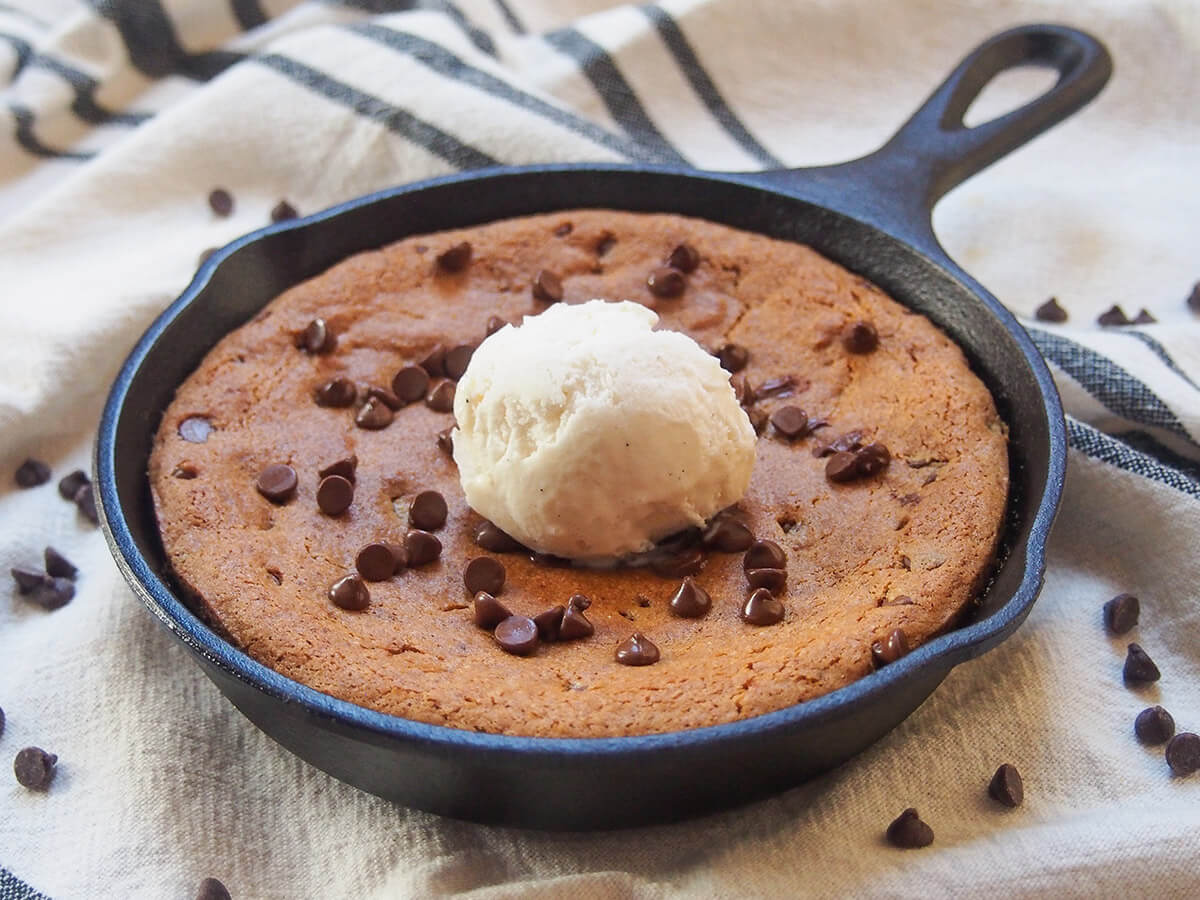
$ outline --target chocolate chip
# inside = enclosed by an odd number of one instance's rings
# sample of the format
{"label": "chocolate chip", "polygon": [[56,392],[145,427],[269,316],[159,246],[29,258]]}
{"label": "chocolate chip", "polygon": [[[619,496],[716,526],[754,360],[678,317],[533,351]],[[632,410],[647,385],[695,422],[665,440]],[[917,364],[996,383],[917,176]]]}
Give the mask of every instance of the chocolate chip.
{"label": "chocolate chip", "polygon": [[10,573],[17,587],[19,593],[23,595],[28,594],[42,587],[47,577],[46,572],[30,567],[17,566],[10,568]]}
{"label": "chocolate chip", "polygon": [[86,473],[81,470],[75,470],[62,478],[58,484],[58,490],[61,497],[66,500],[73,501],[80,488],[86,485],[90,484],[90,479]]}
{"label": "chocolate chip", "polygon": [[455,273],[460,272],[466,268],[470,261],[473,249],[469,242],[463,241],[449,248],[437,256],[436,260],[438,267],[444,271]]}
{"label": "chocolate chip", "polygon": [[819,458],[832,453],[855,451],[861,448],[861,442],[864,435],[862,431],[854,430],[840,436],[827,443],[816,444],[813,449],[813,455]]}
{"label": "chocolate chip", "polygon": [[194,479],[198,476],[199,472],[196,466],[190,463],[183,462],[173,468],[171,475],[173,477],[186,480]]}
{"label": "chocolate chip", "polygon": [[501,622],[512,616],[511,611],[492,595],[484,591],[480,591],[475,596],[473,602],[473,620],[476,625],[487,630],[492,630]]}
{"label": "chocolate chip", "polygon": [[1140,612],[1140,604],[1137,597],[1128,593],[1121,593],[1105,603],[1103,607],[1103,615],[1105,626],[1111,633],[1119,635],[1125,634],[1137,625]]}
{"label": "chocolate chip", "polygon": [[98,510],[95,502],[93,484],[87,483],[79,488],[72,499],[79,512],[93,524],[98,524],[99,520]]}
{"label": "chocolate chip", "polygon": [[765,568],[785,569],[787,561],[786,554],[778,544],[769,540],[759,540],[754,542],[746,552],[742,565],[745,570]]}
{"label": "chocolate chip", "polygon": [[277,223],[288,220],[294,219],[298,217],[298,211],[286,200],[281,200],[270,210],[270,219],[273,223]]}
{"label": "chocolate chip", "polygon": [[844,347],[848,352],[855,354],[864,354],[872,352],[878,347],[879,339],[875,327],[869,322],[860,320],[849,324],[843,331],[841,339]]}
{"label": "chocolate chip", "polygon": [[643,666],[655,663],[660,659],[660,652],[658,647],[640,632],[636,632],[619,644],[615,651],[615,658],[618,663],[631,666]]}
{"label": "chocolate chip", "polygon": [[699,547],[681,547],[676,550],[665,554],[651,563],[651,569],[659,576],[669,578],[679,578],[684,576],[697,574],[702,570],[704,563],[704,556]]}
{"label": "chocolate chip", "polygon": [[460,344],[446,351],[444,366],[447,377],[455,381],[461,378],[467,369],[475,348],[472,344]]}
{"label": "chocolate chip", "polygon": [[747,551],[754,542],[753,534],[745,524],[730,518],[722,517],[716,519],[709,524],[702,537],[703,544],[710,549],[720,552],[731,553]]}
{"label": "chocolate chip", "polygon": [[745,376],[739,374],[734,376],[730,379],[730,383],[735,393],[735,397],[740,405],[747,407],[752,405],[756,402],[757,396],[753,387]]}
{"label": "chocolate chip", "polygon": [[208,247],[199,254],[197,261],[197,268],[201,267],[206,262],[217,252],[218,248],[214,247]]}
{"label": "chocolate chip", "polygon": [[436,440],[440,449],[453,459],[453,434],[455,427],[451,426],[437,433]]}
{"label": "chocolate chip", "polygon": [[1123,326],[1131,324],[1127,316],[1119,305],[1114,305],[1097,317],[1097,323],[1103,326]]}
{"label": "chocolate chip", "polygon": [[431,379],[445,376],[445,349],[443,345],[437,344],[431,350],[418,364],[427,372]]}
{"label": "chocolate chip", "polygon": [[53,547],[47,546],[44,550],[44,559],[47,574],[54,577],[61,577],[74,580],[78,573],[78,569]]}
{"label": "chocolate chip", "polygon": [[882,443],[874,442],[855,452],[855,463],[857,474],[861,477],[870,477],[886,469],[890,463],[891,455],[887,447]]}
{"label": "chocolate chip", "polygon": [[792,375],[786,375],[770,378],[754,390],[755,399],[759,400],[774,397],[782,397],[791,396],[796,390],[799,383],[796,377]]}
{"label": "chocolate chip", "polygon": [[1047,301],[1038,307],[1034,312],[1036,320],[1055,323],[1062,323],[1067,321],[1068,317],[1068,313],[1058,302],[1056,297],[1050,297]]}
{"label": "chocolate chip", "polygon": [[653,270],[647,278],[647,285],[652,294],[661,298],[672,298],[680,296],[685,289],[686,281],[683,273],[674,268],[663,266]]}
{"label": "chocolate chip", "polygon": [[570,234],[573,229],[573,224],[570,222],[566,222],[559,225],[554,229],[553,234],[557,237],[564,237]]}
{"label": "chocolate chip", "polygon": [[63,607],[72,600],[76,591],[74,583],[69,578],[47,576],[38,590],[33,593],[30,599],[47,610],[54,610]]}
{"label": "chocolate chip", "polygon": [[287,464],[271,464],[262,470],[257,478],[256,485],[258,491],[271,502],[279,504],[285,503],[293,497],[297,487],[298,481],[295,471]]}
{"label": "chocolate chip", "polygon": [[900,629],[894,629],[881,641],[872,642],[871,649],[872,660],[877,668],[887,665],[896,661],[909,653],[910,649],[905,632]]}
{"label": "chocolate chip", "polygon": [[355,568],[366,581],[377,582],[389,579],[407,562],[407,554],[402,546],[385,542],[373,542],[365,545],[357,554],[355,560]]}
{"label": "chocolate chip", "polygon": [[1137,715],[1134,725],[1135,734],[1140,742],[1150,745],[1162,744],[1170,739],[1175,732],[1175,723],[1173,717],[1161,706],[1156,705],[1143,710]]}
{"label": "chocolate chip", "polygon": [[1185,302],[1188,307],[1192,312],[1200,314],[1200,282],[1197,282]]}
{"label": "chocolate chip", "polygon": [[234,206],[234,201],[230,192],[223,188],[214,188],[208,196],[208,203],[212,211],[218,216],[223,218],[228,217],[232,213]]}
{"label": "chocolate chip", "polygon": [[1130,323],[1134,325],[1153,324],[1158,320],[1146,309],[1142,308],[1137,315]]}
{"label": "chocolate chip", "polygon": [[14,761],[14,771],[17,781],[24,787],[34,790],[46,790],[54,778],[58,756],[36,747],[26,747],[18,752]]}
{"label": "chocolate chip", "polygon": [[577,609],[583,611],[591,607],[591,600],[585,595],[581,593],[572,594],[568,601],[568,607]]}
{"label": "chocolate chip", "polygon": [[329,516],[338,516],[347,510],[352,503],[354,494],[354,486],[352,482],[340,475],[330,475],[321,479],[317,491],[316,497],[318,506],[323,513]]}
{"label": "chocolate chip", "polygon": [[502,563],[491,557],[476,557],[468,562],[464,570],[463,579],[468,593],[473,594],[483,591],[493,595],[498,595],[504,587],[506,575],[505,568]]}
{"label": "chocolate chip", "polygon": [[1165,752],[1165,758],[1172,772],[1177,776],[1186,776],[1200,770],[1200,735],[1188,732],[1183,732],[1174,736],[1167,745]]}
{"label": "chocolate chip", "polygon": [[806,413],[798,407],[789,405],[777,409],[770,417],[770,421],[777,433],[788,440],[793,440],[808,433],[808,418]]}
{"label": "chocolate chip", "polygon": [[881,605],[887,606],[914,605],[913,599],[905,595],[898,595],[892,599],[884,601]]}
{"label": "chocolate chip", "polygon": [[431,490],[426,490],[417,494],[411,502],[409,510],[409,521],[415,528],[425,531],[436,531],[444,526],[448,515],[447,503],[441,493]]}
{"label": "chocolate chip", "polygon": [[51,476],[51,469],[45,462],[32,458],[27,458],[16,470],[14,474],[14,481],[20,488],[31,488],[46,483]]}
{"label": "chocolate chip", "polygon": [[751,593],[740,611],[740,615],[744,622],[757,626],[767,626],[777,624],[783,620],[785,612],[782,603],[765,588],[758,588]]}
{"label": "chocolate chip", "polygon": [[375,399],[381,402],[394,412],[402,408],[405,404],[394,392],[389,389],[375,385],[364,385],[362,392],[367,399]]}
{"label": "chocolate chip", "polygon": [[1013,765],[1006,763],[998,767],[988,786],[988,793],[992,798],[1006,807],[1013,808],[1020,806],[1023,801],[1023,781],[1018,771]]}
{"label": "chocolate chip", "polygon": [[533,617],[540,639],[545,642],[553,642],[558,640],[563,616],[567,609],[562,605],[557,605]]}
{"label": "chocolate chip", "polygon": [[701,260],[698,252],[691,244],[681,243],[673,249],[667,260],[667,265],[684,273],[690,273],[696,270]]}
{"label": "chocolate chip", "polygon": [[404,546],[406,553],[409,567],[418,567],[434,561],[441,555],[442,547],[441,543],[436,536],[423,530],[411,529],[405,535]]}
{"label": "chocolate chip", "polygon": [[764,588],[777,596],[786,586],[786,570],[778,568],[755,568],[746,570],[745,574],[749,585],[751,589]]}
{"label": "chocolate chip", "polygon": [[1150,657],[1138,643],[1129,643],[1127,651],[1127,656],[1124,666],[1123,672],[1125,683],[1148,683],[1156,681],[1161,677],[1159,670]]}
{"label": "chocolate chip", "polygon": [[328,594],[330,601],[335,605],[345,610],[356,611],[364,610],[370,603],[370,595],[362,577],[356,574],[350,574],[336,581],[330,588]]}
{"label": "chocolate chip", "polygon": [[445,379],[436,385],[426,398],[426,405],[434,411],[445,413],[453,412],[456,388],[454,382]]}
{"label": "chocolate chip", "polygon": [[582,607],[571,601],[563,614],[557,638],[562,641],[576,640],[592,636],[595,630],[593,624],[585,617],[583,609],[587,607]]}
{"label": "chocolate chip", "polygon": [[339,476],[354,484],[356,480],[356,469],[358,461],[356,454],[350,454],[349,456],[339,459],[318,470],[319,479],[335,475]]}
{"label": "chocolate chip", "polygon": [[840,451],[831,456],[826,465],[825,475],[828,480],[835,483],[843,483],[851,481],[859,477],[856,453],[849,451]]}
{"label": "chocolate chip", "polygon": [[495,628],[493,635],[496,641],[504,651],[515,655],[524,656],[531,654],[536,650],[539,642],[539,635],[537,626],[533,620],[523,615],[512,615],[500,622]]}
{"label": "chocolate chip", "polygon": [[337,337],[323,318],[318,317],[312,320],[306,327],[301,336],[301,348],[311,354],[326,354],[332,352],[337,346]]}
{"label": "chocolate chip", "polygon": [[503,318],[493,315],[487,321],[485,328],[485,335],[490,336],[500,330],[508,324]]}
{"label": "chocolate chip", "polygon": [[359,392],[354,382],[348,378],[340,377],[331,380],[319,386],[314,392],[314,398],[317,406],[332,408],[344,408],[353,404],[357,398]]}
{"label": "chocolate chip", "polygon": [[930,826],[920,819],[918,812],[915,808],[907,808],[888,827],[886,831],[886,840],[897,848],[906,849],[913,849],[925,847],[933,843],[934,839],[934,834]]}
{"label": "chocolate chip", "polygon": [[747,416],[756,434],[760,435],[765,431],[768,421],[768,415],[765,410],[755,407],[746,410]]}
{"label": "chocolate chip", "polygon": [[594,248],[596,255],[602,257],[608,254],[617,243],[617,239],[613,234],[606,232],[598,240]]}
{"label": "chocolate chip", "polygon": [[748,349],[742,345],[731,343],[726,343],[716,351],[716,355],[722,367],[731,373],[740,372],[748,364],[750,356]]}
{"label": "chocolate chip", "polygon": [[703,616],[710,610],[712,603],[710,595],[696,584],[691,577],[685,577],[669,601],[670,610],[677,615],[686,618],[695,618]]}
{"label": "chocolate chip", "polygon": [[393,410],[378,397],[369,397],[356,414],[355,422],[358,427],[368,430],[379,430],[385,428],[392,423],[394,416]]}
{"label": "chocolate chip", "polygon": [[486,550],[497,553],[507,553],[518,552],[525,549],[521,544],[488,520],[484,520],[476,528],[474,538],[476,544]]}
{"label": "chocolate chip", "polygon": [[232,900],[230,893],[223,883],[216,878],[208,877],[201,882],[196,896],[196,900]]}
{"label": "chocolate chip", "polygon": [[564,295],[561,279],[554,273],[548,270],[542,269],[536,275],[532,284],[532,293],[535,299],[551,303],[561,301]]}

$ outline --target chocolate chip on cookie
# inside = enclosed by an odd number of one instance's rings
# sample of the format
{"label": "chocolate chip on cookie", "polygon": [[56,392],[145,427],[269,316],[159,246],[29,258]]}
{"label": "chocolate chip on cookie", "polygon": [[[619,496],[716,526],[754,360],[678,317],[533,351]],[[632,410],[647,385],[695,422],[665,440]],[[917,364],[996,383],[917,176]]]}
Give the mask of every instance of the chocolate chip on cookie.
{"label": "chocolate chip on cookie", "polygon": [[493,632],[494,639],[504,651],[516,655],[524,656],[533,653],[537,648],[539,641],[538,627],[530,617],[519,615],[512,615],[497,624]]}
{"label": "chocolate chip on cookie", "polygon": [[788,440],[793,440],[808,434],[808,416],[801,408],[791,405],[778,408],[770,417],[770,421],[777,434]]}
{"label": "chocolate chip on cookie", "polygon": [[358,427],[367,430],[381,430],[391,424],[394,418],[394,412],[383,400],[376,396],[370,396],[355,415],[355,422]]}
{"label": "chocolate chip on cookie", "polygon": [[337,336],[322,317],[316,317],[306,326],[299,339],[300,347],[308,353],[314,355],[331,353],[337,346]]}
{"label": "chocolate chip on cookie", "polygon": [[492,630],[501,622],[513,615],[511,611],[492,595],[484,591],[479,591],[475,596],[473,602],[473,620],[476,625],[487,630]]}
{"label": "chocolate chip on cookie", "polygon": [[456,273],[465,269],[469,263],[473,252],[472,246],[469,242],[463,241],[447,249],[436,257],[437,266],[445,272]]}
{"label": "chocolate chip on cookie", "polygon": [[503,589],[506,578],[505,566],[497,560],[491,557],[476,557],[468,562],[464,570],[463,579],[468,593],[474,595],[481,591],[497,596]]}
{"label": "chocolate chip on cookie", "polygon": [[615,650],[615,658],[618,663],[630,666],[642,666],[654,664],[661,658],[660,649],[640,632],[636,632],[620,643]]}
{"label": "chocolate chip on cookie", "polygon": [[228,190],[219,187],[213,189],[208,196],[208,204],[213,213],[222,218],[228,217],[232,213],[234,206],[234,200],[232,195]]}
{"label": "chocolate chip on cookie", "polygon": [[726,343],[716,351],[716,355],[722,367],[730,373],[740,372],[748,364],[750,356],[749,350],[740,344],[732,343]]}
{"label": "chocolate chip on cookie", "polygon": [[490,521],[484,520],[475,529],[474,540],[477,545],[488,551],[498,553],[509,553],[518,552],[526,548]]}
{"label": "chocolate chip on cookie", "polygon": [[434,535],[426,531],[417,529],[411,529],[405,535],[404,546],[407,556],[407,563],[410,568],[420,567],[436,560],[440,557],[442,549],[441,541]]}
{"label": "chocolate chip on cookie", "polygon": [[421,365],[409,365],[400,369],[392,379],[392,392],[406,405],[420,400],[426,395],[430,382],[430,375]]}
{"label": "chocolate chip on cookie", "polygon": [[908,654],[910,650],[906,635],[902,629],[894,629],[883,640],[873,642],[871,646],[872,659],[876,667],[881,667],[889,664]]}
{"label": "chocolate chip on cookie", "polygon": [[787,561],[786,555],[780,546],[771,540],[759,540],[754,542],[746,552],[743,562],[744,570],[769,568],[776,569],[785,569]]}
{"label": "chocolate chip on cookie", "polygon": [[1118,305],[1114,305],[1107,310],[1099,315],[1096,322],[1102,326],[1125,326],[1131,323],[1123,309]]}
{"label": "chocolate chip on cookie", "polygon": [[532,284],[532,294],[538,300],[549,303],[561,301],[564,295],[563,287],[559,276],[549,270],[543,269],[537,272]]}
{"label": "chocolate chip on cookie", "polygon": [[409,510],[409,519],[413,527],[425,531],[437,531],[445,525],[448,514],[448,509],[445,499],[439,491],[427,490],[417,494],[411,502]]}
{"label": "chocolate chip on cookie", "polygon": [[767,626],[777,624],[783,620],[785,613],[782,603],[766,588],[756,588],[749,596],[740,611],[740,618],[749,624],[757,626]]}
{"label": "chocolate chip on cookie", "polygon": [[257,491],[273,503],[280,504],[286,503],[294,496],[298,482],[297,475],[290,465],[283,464],[271,464],[264,468],[260,473],[256,481]]}
{"label": "chocolate chip on cookie", "polygon": [[742,552],[748,550],[754,542],[753,534],[745,524],[734,519],[726,517],[718,517],[709,524],[702,536],[702,542],[705,547],[720,552],[729,553]]}
{"label": "chocolate chip on cookie", "polygon": [[341,458],[318,470],[318,477],[322,479],[336,474],[352,483],[356,482],[356,471],[358,460],[356,454],[352,453],[345,457]]}
{"label": "chocolate chip on cookie", "polygon": [[330,408],[343,408],[351,406],[356,400],[358,396],[358,388],[350,378],[338,377],[324,383],[314,390],[314,400],[318,406]]}
{"label": "chocolate chip on cookie", "polygon": [[453,381],[443,380],[436,385],[426,398],[425,403],[432,410],[443,413],[453,412],[456,389]]}
{"label": "chocolate chip on cookie", "polygon": [[685,242],[676,246],[669,255],[666,261],[667,265],[684,273],[693,273],[699,265],[701,260],[699,252],[691,245]]}
{"label": "chocolate chip on cookie", "polygon": [[706,614],[711,608],[712,603],[710,595],[696,584],[692,577],[685,577],[669,601],[669,607],[674,614],[686,618],[697,618]]}
{"label": "chocolate chip on cookie", "polygon": [[316,497],[318,506],[325,515],[332,516],[339,516],[348,509],[353,502],[354,492],[354,484],[344,476],[334,474],[322,478],[318,486]]}
{"label": "chocolate chip on cookie", "polygon": [[376,582],[387,580],[407,564],[407,552],[403,546],[384,541],[367,543],[356,555],[355,566],[360,575],[367,581]]}
{"label": "chocolate chip on cookie", "polygon": [[345,576],[334,583],[330,588],[328,594],[330,601],[340,608],[351,611],[361,611],[367,608],[370,602],[370,594],[361,576],[357,574],[351,574]]}
{"label": "chocolate chip on cookie", "polygon": [[646,282],[651,293],[658,297],[666,299],[678,297],[684,292],[686,281],[682,272],[677,269],[667,266],[661,266],[654,269],[649,275]]}

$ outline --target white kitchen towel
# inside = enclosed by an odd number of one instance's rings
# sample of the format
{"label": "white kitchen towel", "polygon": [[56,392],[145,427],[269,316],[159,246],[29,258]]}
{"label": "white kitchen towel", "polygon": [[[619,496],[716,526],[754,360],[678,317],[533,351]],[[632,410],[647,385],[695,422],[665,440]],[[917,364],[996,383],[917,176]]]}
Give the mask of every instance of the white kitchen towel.
{"label": "white kitchen towel", "polygon": [[[272,0],[4,0],[0,17],[0,565],[36,564],[51,543],[81,567],[75,600],[50,613],[11,593],[0,605],[0,761],[32,743],[60,756],[51,790],[31,793],[0,771],[0,898],[193,897],[203,876],[219,877],[237,898],[368,897],[591,898],[861,896],[1200,896],[1200,775],[1172,777],[1161,751],[1135,741],[1131,721],[1142,707],[1162,703],[1183,730],[1200,731],[1200,318],[1184,303],[1200,273],[1200,15],[1193,0],[1011,0],[1007,2],[678,0],[643,6],[546,0],[296,2]],[[650,160],[732,170],[827,163],[863,154],[881,143],[969,50],[996,31],[1027,21],[1060,21],[1089,29],[1111,47],[1117,72],[1097,102],[949,195],[934,218],[948,251],[1022,316],[1054,294],[1071,315],[1061,326],[1025,321],[1052,365],[1070,415],[1071,460],[1043,593],[1025,625],[996,651],[960,668],[896,731],[838,770],[766,801],[678,825],[603,834],[551,834],[472,825],[401,808],[347,787],[286,753],[237,714],[123,584],[98,532],[55,492],[55,479],[87,463],[105,389],[140,332],[189,281],[201,252],[263,225],[281,198],[305,214],[378,188],[485,164],[570,160]],[[1141,597],[1142,621],[1133,633],[1164,672],[1154,687],[1132,691],[1121,683],[1125,643],[1101,628],[1100,605],[1121,590]],[[905,853],[882,842],[885,824],[911,804],[936,830],[932,847]],[[1047,87],[1045,72],[1002,75],[979,102],[981,119]],[[985,785],[999,762],[1013,762],[1026,777],[1025,805],[1008,811],[987,800]],[[11,474],[27,455],[47,459],[56,478],[40,488],[17,490]],[[1101,328],[1096,315],[1117,303],[1132,317],[1144,307],[1157,324]],[[205,199],[215,185],[233,193],[233,215],[214,217]]]}

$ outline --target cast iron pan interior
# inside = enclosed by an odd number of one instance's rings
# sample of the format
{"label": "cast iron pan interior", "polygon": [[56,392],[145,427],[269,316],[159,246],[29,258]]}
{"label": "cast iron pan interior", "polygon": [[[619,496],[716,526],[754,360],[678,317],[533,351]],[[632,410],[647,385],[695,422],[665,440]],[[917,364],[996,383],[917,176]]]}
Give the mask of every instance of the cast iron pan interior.
{"label": "cast iron pan interior", "polygon": [[[96,449],[96,478],[103,527],[116,561],[134,590],[245,715],[291,751],[344,781],[411,806],[478,821],[547,828],[609,828],[672,820],[760,797],[837,765],[882,736],[920,704],[955,664],[983,653],[1009,635],[1026,616],[1042,583],[1044,546],[1061,491],[1066,455],[1061,407],[1048,371],[1022,329],[995,299],[947,258],[930,229],[932,206],[947,190],[1081,107],[1098,93],[1111,73],[1109,55],[1095,39],[1071,28],[1035,24],[997,35],[968,56],[886,146],[872,155],[835,167],[735,175],[667,168],[567,165],[479,171],[376,193],[301,220],[279,224],[239,239],[215,254],[137,344],[116,380],[104,411]],[[547,739],[481,734],[390,717],[325,695],[281,676],[222,641],[181,602],[168,579],[149,495],[147,461],[157,424],[175,389],[225,333],[241,324],[277,294],[352,254],[414,234],[578,206],[677,212],[811,245],[932,319],[964,348],[1010,426],[1013,488],[1005,557],[976,614],[964,626],[930,641],[900,661],[831,694],[788,709],[738,722],[684,732],[608,739]],[[1001,71],[1025,63],[1051,67],[1060,73],[1056,86],[1018,110],[968,129],[961,118],[985,84]]]}

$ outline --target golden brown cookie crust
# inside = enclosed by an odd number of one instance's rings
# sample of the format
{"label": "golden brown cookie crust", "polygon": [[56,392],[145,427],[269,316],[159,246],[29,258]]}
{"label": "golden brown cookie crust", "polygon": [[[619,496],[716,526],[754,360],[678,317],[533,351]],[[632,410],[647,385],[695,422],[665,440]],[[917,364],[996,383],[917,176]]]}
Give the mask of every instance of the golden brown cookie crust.
{"label": "golden brown cookie crust", "polygon": [[[872,671],[870,644],[901,627],[914,647],[948,626],[979,591],[996,550],[1008,489],[1007,439],[990,395],[954,344],[931,323],[807,247],[680,216],[579,209],[407,239],[351,258],[276,298],[253,320],[224,338],[180,388],[164,416],[150,460],[150,481],[166,554],[178,578],[216,628],[257,660],[313,688],[386,713],[461,728],[520,735],[601,736],[663,732],[716,724],[776,710],[827,693]],[[547,308],[529,288],[541,268],[560,275],[567,303],[602,298],[635,300],[657,310],[663,327],[684,331],[708,348],[734,341],[750,349],[750,382],[794,374],[803,390],[759,404],[768,412],[791,403],[831,425],[791,444],[765,431],[748,495],[739,505],[756,536],[776,541],[789,556],[784,623],[760,629],[738,619],[747,591],[741,554],[710,554],[697,582],[713,596],[712,610],[700,620],[673,616],[667,602],[680,582],[642,570],[596,571],[545,567],[516,554],[499,555],[508,572],[502,601],[513,612],[532,616],[581,592],[591,597],[592,638],[544,645],[527,659],[506,654],[472,620],[461,572],[467,560],[485,553],[471,539],[479,519],[464,503],[453,462],[434,439],[453,419],[417,403],[399,410],[390,427],[372,432],[354,426],[354,410],[317,407],[312,391],[336,375],[385,386],[403,364],[421,359],[434,344],[479,343],[491,315],[512,321]],[[370,586],[371,604],[364,613],[341,610],[326,599],[330,583],[353,569],[356,552],[369,541],[402,540],[408,499],[427,488],[442,492],[450,508],[440,561]],[[855,429],[887,445],[894,457],[884,475],[848,484],[829,484],[812,443]],[[354,503],[337,519],[322,515],[315,501],[317,470],[349,452],[359,457]],[[655,298],[645,278],[684,239],[698,249],[702,261],[679,299]],[[275,506],[254,490],[258,472],[273,462],[289,463],[300,476],[295,499]],[[661,661],[643,668],[616,664],[613,649],[636,629],[661,648]],[[310,355],[296,348],[293,336],[320,315],[338,336],[334,353]],[[879,334],[879,348],[868,354],[848,354],[838,338],[847,322],[871,320]],[[435,256],[464,239],[473,245],[472,261],[461,274],[437,273]],[[179,422],[199,414],[214,428],[203,444],[181,439]],[[901,595],[914,603],[882,606]]]}

